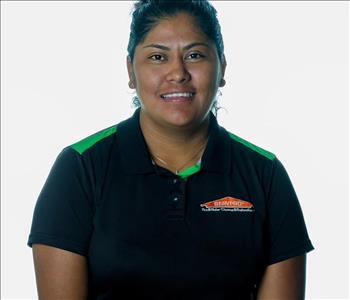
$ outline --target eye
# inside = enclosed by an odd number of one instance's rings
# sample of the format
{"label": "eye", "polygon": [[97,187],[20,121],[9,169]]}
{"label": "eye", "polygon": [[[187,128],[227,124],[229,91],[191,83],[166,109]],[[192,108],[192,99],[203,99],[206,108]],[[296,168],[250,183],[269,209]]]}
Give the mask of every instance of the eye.
{"label": "eye", "polygon": [[191,59],[192,59],[196,60],[201,58],[205,57],[205,56],[199,53],[192,53],[187,56]]}
{"label": "eye", "polygon": [[165,59],[162,55],[158,54],[155,54],[151,56],[148,58],[154,61],[161,61]]}

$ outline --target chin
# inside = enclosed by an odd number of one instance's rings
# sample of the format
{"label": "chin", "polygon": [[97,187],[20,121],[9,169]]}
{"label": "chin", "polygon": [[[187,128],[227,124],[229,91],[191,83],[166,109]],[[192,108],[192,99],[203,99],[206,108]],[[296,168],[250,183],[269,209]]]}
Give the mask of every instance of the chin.
{"label": "chin", "polygon": [[164,119],[166,123],[170,124],[175,127],[187,127],[195,123],[196,119],[193,117],[181,115],[177,115],[175,116],[169,117]]}

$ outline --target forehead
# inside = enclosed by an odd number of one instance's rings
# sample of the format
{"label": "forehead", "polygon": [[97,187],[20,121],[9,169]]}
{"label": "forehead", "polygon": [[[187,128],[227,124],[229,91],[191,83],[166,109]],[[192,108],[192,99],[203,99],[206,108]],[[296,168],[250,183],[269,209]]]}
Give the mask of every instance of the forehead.
{"label": "forehead", "polygon": [[162,19],[150,30],[146,36],[144,41],[142,44],[153,42],[162,42],[164,43],[181,42],[187,43],[195,41],[204,41],[210,44],[209,40],[205,34],[199,27],[196,22],[194,17],[186,13],[180,13],[176,15]]}

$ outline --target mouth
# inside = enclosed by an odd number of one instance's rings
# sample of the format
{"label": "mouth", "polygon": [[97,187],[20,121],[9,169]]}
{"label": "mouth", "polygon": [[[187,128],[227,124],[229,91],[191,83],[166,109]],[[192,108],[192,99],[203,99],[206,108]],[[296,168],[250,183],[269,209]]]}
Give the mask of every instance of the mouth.
{"label": "mouth", "polygon": [[162,94],[161,97],[164,101],[169,102],[184,102],[192,100],[195,94],[195,92],[174,92],[172,93]]}

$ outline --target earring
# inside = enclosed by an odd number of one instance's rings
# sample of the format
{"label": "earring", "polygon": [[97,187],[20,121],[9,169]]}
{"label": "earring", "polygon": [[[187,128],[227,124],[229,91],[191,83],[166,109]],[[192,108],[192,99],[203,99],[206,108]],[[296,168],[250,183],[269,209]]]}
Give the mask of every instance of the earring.
{"label": "earring", "polygon": [[134,83],[131,79],[128,84],[131,89],[135,88],[134,87]]}
{"label": "earring", "polygon": [[220,86],[223,87],[226,83],[225,79],[223,77],[220,82]]}

